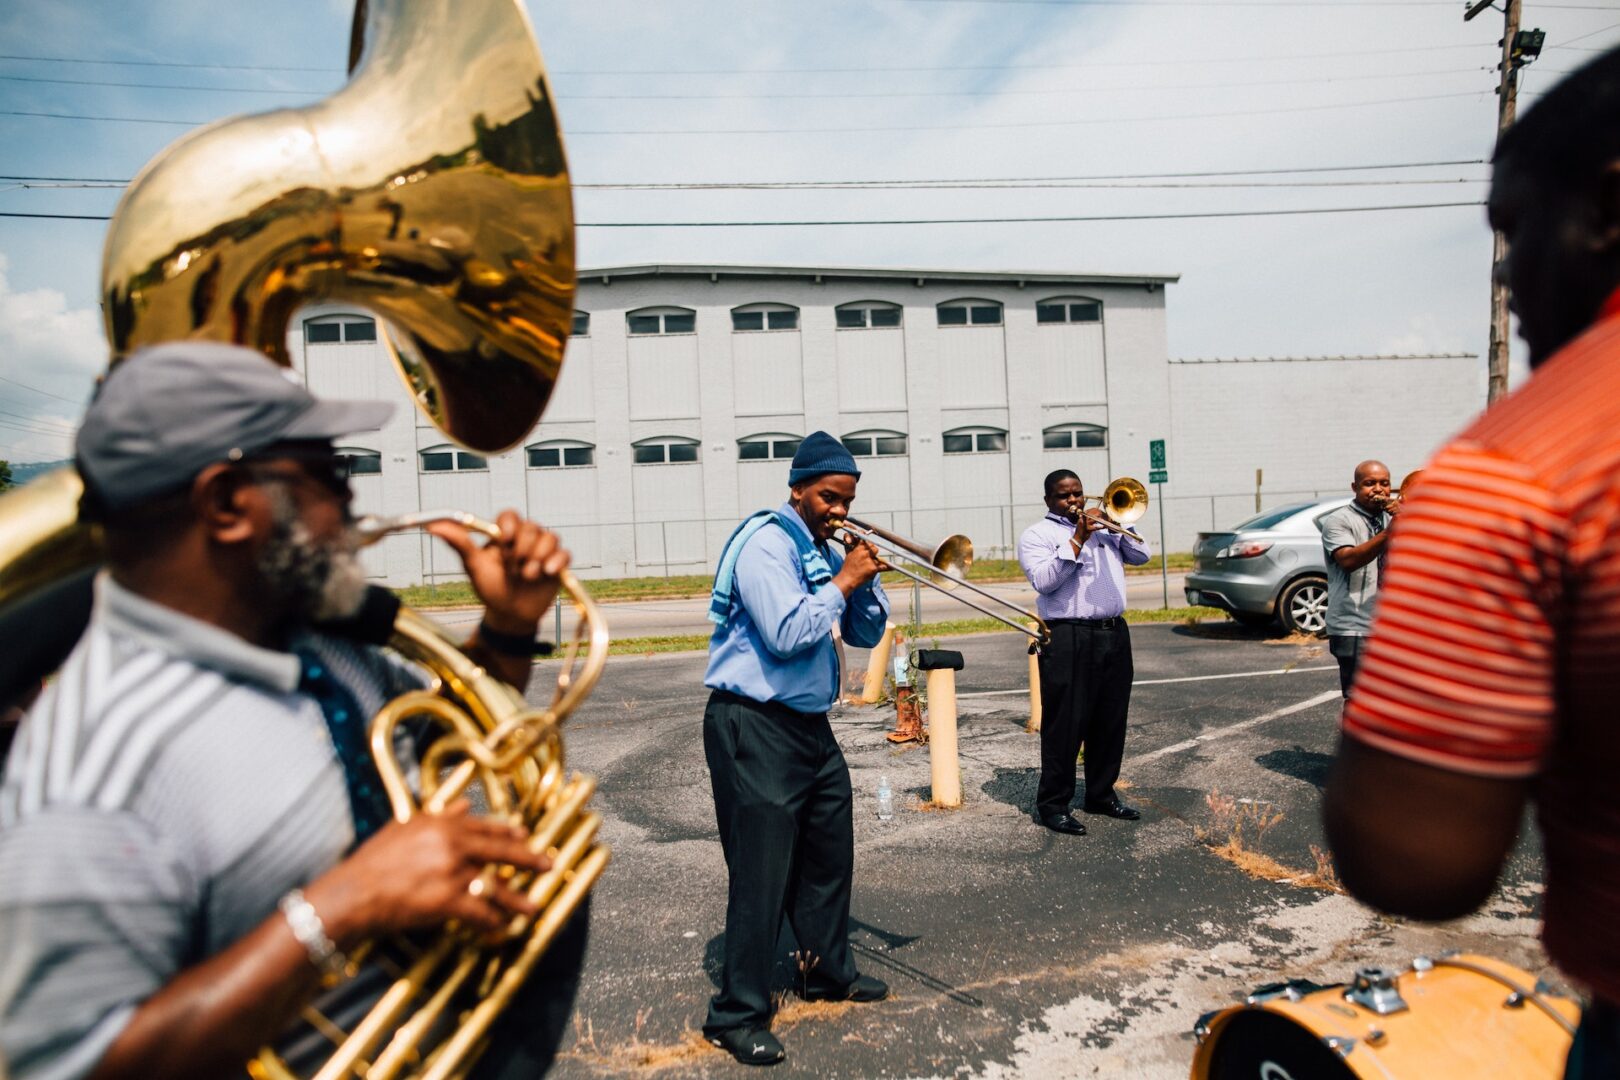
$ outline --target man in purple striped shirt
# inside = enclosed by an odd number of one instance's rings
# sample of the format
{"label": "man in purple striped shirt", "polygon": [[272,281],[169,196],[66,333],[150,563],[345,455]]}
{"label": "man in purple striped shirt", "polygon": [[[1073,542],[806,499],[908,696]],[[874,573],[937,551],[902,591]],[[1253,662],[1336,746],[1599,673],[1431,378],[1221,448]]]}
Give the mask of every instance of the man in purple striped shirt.
{"label": "man in purple striped shirt", "polygon": [[1018,547],[1019,564],[1038,594],[1037,612],[1052,629],[1052,641],[1042,649],[1039,661],[1042,712],[1041,771],[1035,806],[1035,818],[1049,830],[1079,836],[1087,830],[1069,811],[1075,792],[1077,754],[1085,747],[1085,812],[1126,820],[1138,820],[1140,813],[1120,800],[1114,790],[1121,766],[1130,693],[1134,673],[1129,633],[1123,617],[1126,596],[1123,566],[1147,563],[1150,553],[1145,539],[1105,528],[1099,508],[1086,509],[1082,483],[1073,471],[1057,469],[1045,478],[1046,516],[1023,533]]}

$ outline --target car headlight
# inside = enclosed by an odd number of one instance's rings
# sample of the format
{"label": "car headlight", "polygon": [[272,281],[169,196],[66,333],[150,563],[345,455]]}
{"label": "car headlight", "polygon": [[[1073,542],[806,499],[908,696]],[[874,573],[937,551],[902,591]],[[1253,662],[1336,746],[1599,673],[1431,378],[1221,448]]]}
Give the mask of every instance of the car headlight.
{"label": "car headlight", "polygon": [[1215,559],[1236,559],[1256,557],[1270,550],[1273,542],[1249,541],[1230,544],[1220,549],[1215,555]]}

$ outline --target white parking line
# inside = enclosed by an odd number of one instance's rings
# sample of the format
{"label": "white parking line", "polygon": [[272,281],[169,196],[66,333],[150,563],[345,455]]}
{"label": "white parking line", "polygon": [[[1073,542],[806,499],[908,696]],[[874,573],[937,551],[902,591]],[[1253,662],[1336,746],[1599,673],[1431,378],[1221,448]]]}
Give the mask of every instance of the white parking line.
{"label": "white parking line", "polygon": [[[1296,667],[1246,672],[1133,681],[1133,686],[1142,686],[1219,680],[1226,679],[1310,672],[1339,671],[1338,666]],[[1027,695],[1029,690],[1022,689],[960,693],[956,695],[959,699],[996,696]]]}
{"label": "white parking line", "polygon": [[1302,701],[1256,717],[1204,732],[1192,738],[1143,754],[1131,755],[1132,766],[1160,757],[1194,748],[1201,744],[1286,716],[1302,711],[1341,697],[1341,691],[1336,689],[1327,691]]}

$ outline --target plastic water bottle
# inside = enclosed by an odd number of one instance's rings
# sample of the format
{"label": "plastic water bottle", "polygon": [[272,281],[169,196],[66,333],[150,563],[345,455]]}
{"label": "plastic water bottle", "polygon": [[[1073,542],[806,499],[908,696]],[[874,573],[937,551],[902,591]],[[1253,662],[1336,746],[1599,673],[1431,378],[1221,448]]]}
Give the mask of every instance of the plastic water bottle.
{"label": "plastic water bottle", "polygon": [[894,811],[892,790],[886,774],[880,774],[879,782],[877,790],[878,814],[879,819],[885,821],[892,820]]}

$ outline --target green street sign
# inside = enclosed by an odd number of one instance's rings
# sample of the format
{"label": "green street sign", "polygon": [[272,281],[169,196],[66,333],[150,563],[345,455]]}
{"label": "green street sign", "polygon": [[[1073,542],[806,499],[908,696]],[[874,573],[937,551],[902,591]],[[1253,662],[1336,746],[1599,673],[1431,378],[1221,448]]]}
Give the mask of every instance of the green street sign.
{"label": "green street sign", "polygon": [[1159,469],[1155,469],[1150,472],[1149,483],[1161,484],[1167,482],[1167,470]]}
{"label": "green street sign", "polygon": [[1154,470],[1166,470],[1166,454],[1165,439],[1150,440],[1150,468]]}

